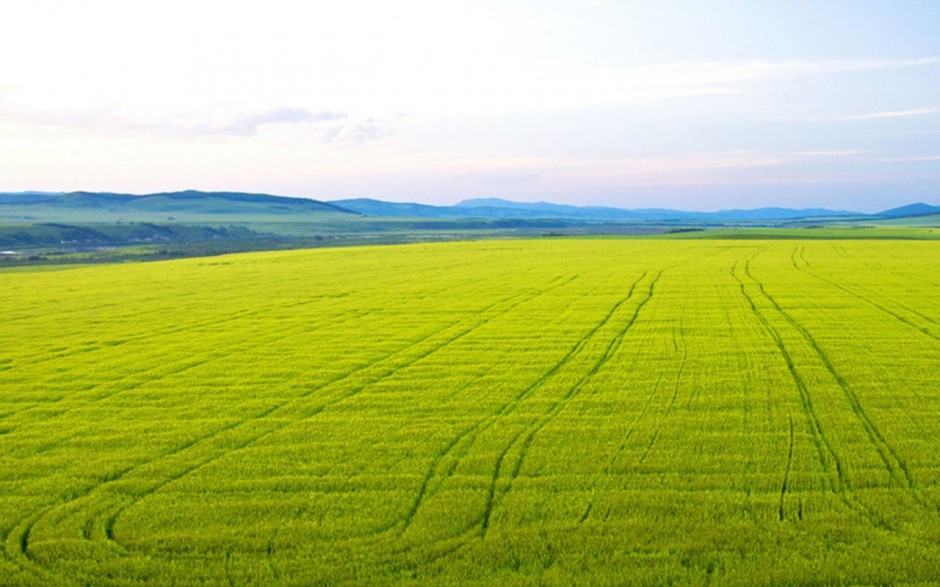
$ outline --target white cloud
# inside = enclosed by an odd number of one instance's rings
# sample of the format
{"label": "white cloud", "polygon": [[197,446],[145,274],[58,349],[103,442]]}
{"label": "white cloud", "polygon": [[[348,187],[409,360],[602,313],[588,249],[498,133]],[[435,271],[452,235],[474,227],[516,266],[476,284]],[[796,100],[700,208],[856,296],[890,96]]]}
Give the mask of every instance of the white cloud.
{"label": "white cloud", "polygon": [[906,68],[939,64],[940,57],[915,59],[793,60],[781,61],[755,60],[721,61],[678,61],[637,67],[588,69],[581,67],[567,69],[559,65],[522,67],[516,65],[496,66],[478,76],[471,74],[446,78],[434,77],[432,85],[418,81],[412,87],[413,95],[407,97],[412,111],[432,115],[509,113],[639,105],[680,98],[742,94],[750,90],[750,84],[808,76],[832,75],[852,71]]}
{"label": "white cloud", "polygon": [[842,157],[853,156],[862,154],[862,151],[856,150],[817,150],[813,151],[804,151],[792,153],[792,155],[799,157]]}
{"label": "white cloud", "polygon": [[74,108],[50,111],[8,110],[4,118],[24,126],[33,125],[84,132],[93,131],[95,135],[124,137],[143,136],[186,137],[254,137],[265,127],[299,127],[307,136],[319,142],[343,144],[356,146],[393,135],[391,123],[370,118],[363,121],[350,120],[347,113],[328,111],[314,111],[302,108],[282,106],[254,112],[239,112],[235,113],[211,112],[201,114],[183,113],[168,114],[161,118],[131,114],[106,108],[80,109]]}
{"label": "white cloud", "polygon": [[261,126],[273,124],[291,124],[317,122],[329,122],[346,119],[348,115],[344,113],[337,113],[326,111],[316,113],[301,108],[279,107],[267,111],[240,115],[224,126],[193,127],[189,130],[197,132],[201,131],[211,134],[226,134],[242,136],[254,136]]}
{"label": "white cloud", "polygon": [[502,179],[504,183],[519,184],[532,181],[561,182],[577,181],[592,184],[622,183],[626,185],[640,181],[661,180],[671,183],[696,174],[725,170],[730,171],[769,167],[788,163],[787,156],[744,151],[731,151],[716,153],[653,157],[598,158],[473,156],[455,152],[439,153],[434,157],[416,157],[384,160],[384,167],[375,171],[424,171],[430,174],[465,181]]}
{"label": "white cloud", "polygon": [[390,124],[370,118],[364,121],[324,128],[318,135],[323,142],[344,144],[348,146],[361,146],[367,142],[382,139],[391,136],[393,132]]}
{"label": "white cloud", "polygon": [[478,173],[464,173],[458,174],[453,177],[454,181],[501,185],[516,185],[537,182],[541,176],[537,173]]}
{"label": "white cloud", "polygon": [[858,121],[884,119],[900,118],[932,114],[940,112],[937,108],[917,108],[912,109],[893,111],[887,111],[838,116],[830,118],[829,120],[848,121]]}

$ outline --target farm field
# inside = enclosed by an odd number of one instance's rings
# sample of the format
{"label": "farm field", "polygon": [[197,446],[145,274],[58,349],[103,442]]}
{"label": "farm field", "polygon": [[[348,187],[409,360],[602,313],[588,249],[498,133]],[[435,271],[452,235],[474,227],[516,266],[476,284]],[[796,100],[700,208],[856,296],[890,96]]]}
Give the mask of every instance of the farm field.
{"label": "farm field", "polygon": [[268,252],[150,263],[0,271],[0,585],[333,584],[727,584],[940,583],[940,241],[754,240],[667,239],[539,239]]}

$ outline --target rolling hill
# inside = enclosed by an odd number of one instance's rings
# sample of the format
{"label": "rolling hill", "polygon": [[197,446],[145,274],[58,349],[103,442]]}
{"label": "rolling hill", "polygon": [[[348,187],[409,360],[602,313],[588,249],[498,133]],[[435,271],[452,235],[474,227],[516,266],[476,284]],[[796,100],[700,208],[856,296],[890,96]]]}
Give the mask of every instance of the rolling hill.
{"label": "rolling hill", "polygon": [[896,218],[913,217],[940,214],[940,206],[930,205],[920,202],[904,206],[890,209],[881,212],[875,215],[884,218]]}
{"label": "rolling hill", "polygon": [[5,204],[29,204],[51,199],[61,196],[64,193],[42,192],[28,191],[26,192],[0,192],[0,205]]}
{"label": "rolling hill", "polygon": [[112,212],[127,211],[158,212],[163,213],[182,212],[208,214],[289,214],[319,212],[359,214],[332,204],[310,199],[235,192],[205,192],[190,190],[186,191],[159,193],[138,196],[118,193],[74,192],[42,200],[37,205],[61,208],[101,209]]}

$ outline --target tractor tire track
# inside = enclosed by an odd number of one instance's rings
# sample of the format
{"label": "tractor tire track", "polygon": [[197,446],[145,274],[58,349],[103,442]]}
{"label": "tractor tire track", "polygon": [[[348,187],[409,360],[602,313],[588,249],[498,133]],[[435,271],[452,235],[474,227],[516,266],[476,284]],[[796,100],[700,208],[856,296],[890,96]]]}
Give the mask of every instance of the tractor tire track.
{"label": "tractor tire track", "polygon": [[[335,378],[319,386],[243,420],[237,421],[187,442],[146,461],[139,462],[101,482],[86,487],[67,500],[26,516],[33,521],[19,524],[6,536],[4,541],[9,558],[27,570],[30,566],[31,557],[27,549],[32,531],[36,523],[57,510],[67,507],[116,481],[121,480],[140,468],[171,458],[240,426],[258,423],[278,412],[289,408],[317,392],[385,362],[394,362],[395,356],[406,355],[411,350],[432,338],[451,329],[460,322],[448,324],[425,338],[396,351],[380,360]],[[228,450],[223,450],[206,458],[201,458],[133,498],[131,502],[120,506],[104,524],[106,538],[115,536],[113,529],[119,515],[135,503],[157,490],[230,453],[240,449],[280,429],[312,417],[326,409],[357,394],[363,389],[399,370],[424,358],[460,338],[492,318],[488,313],[501,304],[509,306],[497,311],[497,315],[507,312],[522,303],[568,283],[577,277],[573,277],[544,291],[537,291],[534,295],[527,291],[516,294],[506,300],[498,301],[480,310],[477,320],[469,327],[434,345],[403,363],[383,372],[349,392],[329,400],[301,420],[276,421],[272,429],[250,437],[242,443]]]}
{"label": "tractor tire track", "polygon": [[[533,295],[526,291],[503,301],[509,305],[495,312],[492,317],[485,314],[501,303],[497,302],[483,309],[472,324],[449,336],[442,341],[434,343],[417,355],[406,358],[405,362],[392,365],[363,383],[355,385],[352,390],[335,397],[311,410],[306,410],[302,418],[278,422],[277,426],[254,437],[226,452],[183,471],[180,475],[166,479],[153,490],[156,491],[206,465],[288,426],[306,421],[320,413],[356,395],[368,387],[393,375],[400,370],[416,363],[452,344],[499,315],[510,312],[514,308],[551,290],[566,285],[576,278],[572,278],[543,291],[537,292]],[[385,362],[418,346],[441,333],[453,328],[460,322],[450,324],[422,340],[407,347],[382,360],[372,363],[337,380],[332,381],[315,389],[310,390],[286,403],[272,408],[253,420],[259,420],[291,407],[300,400],[308,397],[316,392],[368,369],[373,368],[379,363]],[[108,523],[112,529],[117,516],[122,512],[117,512]]]}
{"label": "tractor tire track", "polygon": [[[678,396],[681,382],[688,358],[688,350],[684,336],[683,322],[681,318],[677,329],[674,325],[673,332],[673,344],[674,352],[678,355],[678,349],[681,345],[682,350],[682,355],[673,388],[673,392],[665,411],[662,413],[653,435],[638,463],[643,464],[651,453],[660,433],[663,424],[670,416],[676,403]],[[677,344],[677,337],[681,342],[681,344]],[[678,337],[676,335],[678,331]]]}
{"label": "tractor tire track", "polygon": [[[778,350],[799,393],[800,404],[813,440],[819,462],[830,483],[831,490],[841,493],[849,486],[841,461],[824,432],[822,424],[816,412],[807,386],[803,379],[796,369],[794,362],[778,331],[772,325],[761,310],[757,306],[753,297],[748,293],[746,285],[738,274],[738,261],[731,268],[731,276],[738,282],[741,294],[746,300],[752,312],[764,330],[769,334]],[[831,474],[834,466],[836,478],[832,479]]]}
{"label": "tractor tire track", "polygon": [[[587,373],[582,376],[569,391],[527,429],[523,429],[508,443],[498,458],[490,484],[487,500],[481,525],[481,537],[485,537],[490,524],[493,509],[510,490],[518,476],[535,436],[548,424],[558,416],[581,391],[620,348],[625,337],[635,323],[642,309],[653,297],[656,284],[662,275],[661,270],[650,282],[646,296],[637,305],[624,327],[609,343],[603,353]],[[497,488],[504,461],[509,451],[524,434],[518,455],[510,470],[505,488],[501,490]]]}
{"label": "tractor tire track", "polygon": [[[269,416],[277,410],[282,409],[305,397],[327,386],[337,383],[362,371],[375,363],[333,379],[322,386],[312,390],[279,405],[273,406],[246,419],[233,422],[204,435],[194,438],[163,453],[152,459],[138,463],[112,477],[109,481],[114,481],[122,479],[133,471],[180,454],[197,445],[218,437],[224,433],[251,422],[257,422]],[[205,458],[203,458],[150,488],[150,490],[139,496],[139,500],[168,484],[181,478],[195,470],[224,456],[228,451]],[[33,521],[22,528],[19,541],[23,547],[20,553],[27,558],[30,558],[26,548],[32,528],[39,519],[50,514],[57,508],[53,507],[35,517]],[[120,506],[119,510],[104,523],[106,536],[113,539],[113,528],[118,515],[133,503]],[[88,487],[73,496],[64,505],[71,504],[87,496],[97,489],[104,487],[107,483],[100,483]],[[253,438],[257,440],[271,432],[269,431]],[[248,443],[246,442],[234,448],[242,448]],[[404,351],[399,349],[396,354]]]}
{"label": "tractor tire track", "polygon": [[[228,324],[254,317],[263,317],[273,311],[283,311],[306,306],[327,299],[347,297],[348,291],[336,294],[307,295],[302,299],[291,303],[273,304],[259,308],[253,299],[243,304],[251,307],[226,314],[222,319],[215,315],[189,321],[170,322],[165,326],[147,329],[130,336],[122,336],[120,344],[140,342],[176,334],[180,334],[206,327],[216,328],[221,325]],[[109,349],[109,347],[98,346],[78,349],[68,349],[51,353],[44,353],[17,357],[15,362],[27,362],[33,366],[46,362],[71,357],[76,354]],[[145,314],[133,313],[134,323],[149,323],[149,316],[164,317],[167,310],[163,308]],[[436,296],[451,290],[467,287],[467,283],[460,283],[435,291]],[[122,304],[108,304],[100,307],[122,307]],[[86,313],[96,310],[99,307],[83,308]],[[359,311],[352,309],[352,314]],[[364,316],[367,312],[359,314]]]}
{"label": "tractor tire track", "polygon": [[[632,297],[636,287],[646,276],[649,272],[644,272],[632,283],[626,296],[615,304],[602,319],[602,320],[583,336],[546,372],[499,408],[493,415],[466,429],[451,442],[448,447],[435,461],[430,468],[412,506],[409,510],[400,533],[407,531],[411,526],[427,495],[427,490],[432,480],[440,478],[436,485],[442,485],[455,471],[461,460],[467,453],[480,435],[497,423],[500,419],[512,413],[520,404],[548,381],[588,344],[602,327],[609,322],[618,309]],[[459,447],[459,452],[455,454],[449,467],[441,471],[439,466],[452,450]],[[456,536],[460,537],[473,529],[472,524]]]}
{"label": "tractor tire track", "polygon": [[789,442],[786,467],[781,487],[778,509],[778,513],[779,521],[783,521],[786,519],[785,504],[785,499],[788,492],[789,484],[789,479],[792,468],[794,445],[794,427],[792,415],[789,418]]}
{"label": "tractor tire track", "polygon": [[[802,246],[799,254],[804,265],[798,269],[847,293],[862,301],[874,306],[878,309],[936,339],[940,339],[936,334],[925,330],[922,326],[911,322],[884,306],[879,304],[869,297],[865,296],[845,286],[841,283],[824,277],[805,257],[805,246]],[[896,300],[890,300],[894,305],[912,314],[934,326],[939,326],[940,322],[933,318]],[[905,280],[910,279],[910,276],[899,273],[886,266],[878,265],[878,271],[890,273]],[[848,258],[843,249],[843,257]]]}
{"label": "tractor tire track", "polygon": [[[405,533],[409,528],[429,489],[432,481],[437,478],[441,478],[440,484],[452,475],[461,457],[465,455],[473,441],[472,436],[469,442],[463,443],[464,447],[453,461],[452,465],[441,474],[441,465],[445,458],[465,439],[473,432],[479,430],[482,423],[478,423],[465,428],[460,434],[450,440],[435,457],[418,490],[416,496],[402,520],[392,522],[383,527],[378,528],[370,537],[374,539],[389,531],[396,530],[398,535]],[[543,291],[506,309],[502,314],[507,314],[516,307],[569,284],[576,280],[579,276],[575,275],[554,286]],[[508,404],[504,404],[501,409],[505,409]],[[555,281],[563,279],[560,275]]]}
{"label": "tractor tire track", "polygon": [[[853,290],[848,288],[841,284],[820,275],[817,271],[806,268],[797,267],[798,270],[846,293],[866,303],[891,316],[901,322],[915,329],[936,341],[940,341],[940,335],[934,333],[929,329],[906,318],[894,311],[868,297],[864,296]],[[899,306],[910,312],[931,323],[936,325],[935,321],[928,317],[899,303],[894,302]]]}
{"label": "tractor tire track", "polygon": [[[256,316],[262,316],[273,310],[281,311],[309,305],[312,299],[308,298],[291,304],[278,304],[260,309],[244,310],[234,313],[223,319],[215,319],[209,318],[203,321],[178,324],[155,330],[150,330],[138,336],[126,337],[121,341],[121,345],[150,339],[168,335],[189,332],[208,326],[215,328],[222,324],[230,323]],[[309,334],[323,328],[330,328],[369,316],[373,311],[367,310],[351,309],[339,314],[330,316],[328,320],[312,323],[304,323],[291,330]],[[0,416],[0,421],[14,415],[24,413],[28,410],[37,409],[45,409],[59,402],[74,399],[76,394],[70,394],[52,402],[46,402]],[[117,386],[125,379],[147,373],[149,369],[143,369],[129,374],[121,380],[104,382],[81,391],[86,394],[106,386]],[[95,396],[92,400],[77,407],[81,408],[107,399],[125,391],[132,391],[141,385],[137,384],[129,388],[120,389],[115,393]],[[159,376],[173,376],[209,361],[203,361]],[[466,284],[459,284],[436,290],[435,295],[466,286]],[[234,352],[230,350],[223,353],[215,353],[210,359],[222,358],[230,355]],[[244,349],[257,347],[258,340],[254,340],[241,345]],[[270,344],[289,338],[287,335],[266,342]],[[163,362],[156,365],[156,369],[166,367],[167,363]],[[312,298],[316,300],[326,297],[340,297],[327,295]],[[188,357],[177,362],[184,363],[192,359]],[[94,347],[87,350],[102,350],[101,347]]]}
{"label": "tractor tire track", "polygon": [[[648,415],[655,398],[659,395],[659,391],[664,377],[664,373],[660,373],[651,391],[647,396],[642,408],[632,421],[618,448],[608,458],[601,472],[601,476],[605,477],[609,476],[613,466],[621,457],[626,450],[629,443],[638,428],[639,423]],[[594,506],[593,499],[588,505],[580,518],[580,523],[584,523],[589,517]],[[597,489],[597,476],[595,476],[590,493],[594,495]]]}
{"label": "tractor tire track", "polygon": [[[480,311],[471,324],[452,334],[442,341],[437,342],[417,355],[407,358],[404,363],[398,363],[377,374],[364,383],[359,384],[349,391],[311,410],[304,411],[302,418],[277,422],[272,428],[255,435],[219,454],[194,464],[175,475],[166,478],[150,491],[138,496],[132,502],[119,507],[105,522],[106,534],[109,539],[114,539],[114,527],[119,516],[136,503],[147,496],[207,465],[246,447],[276,432],[295,424],[309,420],[318,414],[356,395],[370,386],[393,375],[400,370],[416,363],[450,345],[497,317],[510,312],[517,307],[555,289],[561,288],[575,280],[577,276],[562,281],[557,277],[546,290],[525,291],[504,300],[493,303]],[[425,342],[430,338],[459,324],[451,324],[425,339],[395,354],[401,354]],[[269,410],[262,418],[289,407],[289,405],[281,405]],[[313,390],[291,401],[292,404],[316,391]],[[374,367],[378,363],[372,363],[359,371]],[[359,370],[343,378],[358,374]],[[498,306],[503,306],[490,313],[486,314]]]}
{"label": "tractor tire track", "polygon": [[760,291],[776,310],[804,339],[813,350],[822,364],[842,390],[852,410],[865,432],[870,442],[874,446],[890,476],[900,486],[910,491],[915,500],[924,505],[920,496],[914,491],[916,484],[905,461],[894,447],[889,443],[880,430],[864,409],[856,392],[833,366],[829,358],[812,335],[776,302],[774,298],[766,292],[763,284],[750,273],[749,260],[744,265],[744,272],[757,286]]}
{"label": "tractor tire track", "polygon": [[[81,395],[92,394],[90,400],[71,409],[82,409],[107,400],[118,395],[139,389],[145,382],[125,386],[121,384],[128,379],[141,376],[151,371],[165,369],[169,364],[165,361],[140,370],[129,373],[121,379],[99,383],[81,391]],[[144,336],[126,338],[121,344],[168,334],[187,332],[206,326],[215,326],[253,316],[262,316],[273,308],[280,310],[309,305],[310,299],[291,304],[282,304],[259,310],[239,312],[221,320],[207,320],[202,323],[188,323],[182,326],[178,325],[156,332],[150,331]],[[353,309],[331,316],[325,320],[312,323],[302,323],[289,330],[281,330],[278,337],[264,341],[265,344],[275,344],[291,337],[284,332],[291,332],[309,335],[323,328],[330,328],[367,317],[374,312]],[[194,362],[191,357],[186,357],[176,362],[178,369],[159,373],[158,378],[172,377],[215,360],[227,357],[247,348],[258,348],[259,342],[256,338],[235,347],[228,347],[225,352],[213,353],[207,358]],[[29,413],[34,410],[47,409],[65,401],[75,401],[77,394],[73,393],[54,401],[35,404],[23,409],[0,416],[0,422],[11,417]],[[47,417],[45,421],[68,414],[69,410]],[[109,387],[118,387],[116,391],[103,393],[99,390]],[[437,293],[454,289],[461,286],[452,286],[438,291]]]}
{"label": "tractor tire track", "polygon": [[[246,349],[258,348],[259,342],[256,338],[228,347],[223,351],[211,353],[197,358],[186,356],[172,363],[161,362],[127,374],[120,379],[98,383],[79,392],[67,394],[53,401],[37,403],[0,417],[0,422],[5,421],[12,417],[20,417],[39,410],[55,409],[57,405],[67,402],[71,404],[83,399],[87,400],[52,415],[46,416],[44,422],[67,415],[77,409],[85,409],[123,394],[135,391],[144,385],[154,381],[177,376],[193,369],[236,354]],[[303,324],[279,332],[279,336],[266,340],[263,344],[274,344],[290,338],[298,333],[314,332],[321,328],[332,327],[367,316],[368,312],[351,311],[340,315],[336,320],[317,325]],[[152,371],[159,371],[155,378],[143,379],[138,382],[127,384],[127,380],[141,378]]]}
{"label": "tractor tire track", "polygon": [[60,586],[77,585],[77,583],[64,576],[54,573],[35,561],[29,552],[29,537],[32,527],[41,516],[40,513],[22,520],[10,530],[4,539],[5,558],[14,564],[24,575],[33,579],[40,585],[55,585]]}
{"label": "tractor tire track", "polygon": [[[861,503],[854,494],[848,474],[838,455],[824,431],[819,417],[814,408],[808,387],[796,368],[794,361],[780,334],[758,308],[753,298],[747,291],[744,281],[738,274],[738,261],[731,269],[732,276],[738,281],[742,295],[746,298],[756,317],[775,342],[799,391],[801,404],[816,450],[819,461],[830,481],[830,490],[838,494],[845,505],[867,519],[874,526],[892,532],[898,532],[868,507]],[[753,277],[749,270],[750,259],[745,260],[743,273],[774,309],[780,314],[781,310],[774,300],[767,295],[761,283]],[[836,477],[832,479],[830,461],[834,464]],[[793,326],[786,316],[782,316],[787,323]],[[759,251],[750,258],[755,257],[763,251]]]}
{"label": "tractor tire track", "polygon": [[858,513],[870,522],[873,526],[890,531],[894,531],[886,523],[867,508],[852,493],[852,487],[847,472],[824,430],[820,419],[814,407],[808,387],[796,367],[791,355],[778,331],[758,308],[752,296],[748,293],[744,282],[738,275],[738,262],[731,268],[731,275],[739,282],[741,294],[745,297],[758,321],[774,341],[798,390],[801,407],[815,447],[818,460],[828,482],[829,490],[836,494],[847,508]]}

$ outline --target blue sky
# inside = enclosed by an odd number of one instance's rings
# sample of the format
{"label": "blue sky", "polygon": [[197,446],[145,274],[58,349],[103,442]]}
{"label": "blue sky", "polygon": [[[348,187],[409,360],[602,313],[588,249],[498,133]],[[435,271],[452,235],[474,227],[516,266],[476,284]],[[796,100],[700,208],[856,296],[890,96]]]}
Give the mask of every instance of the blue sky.
{"label": "blue sky", "polygon": [[240,190],[329,199],[365,197],[447,204],[471,197],[702,210],[759,206],[826,207],[871,211],[920,200],[940,204],[940,2],[619,1],[615,0],[467,2],[350,0],[346,2],[65,2],[9,2],[0,35],[0,115],[0,190],[96,190],[140,193],[179,189]]}

